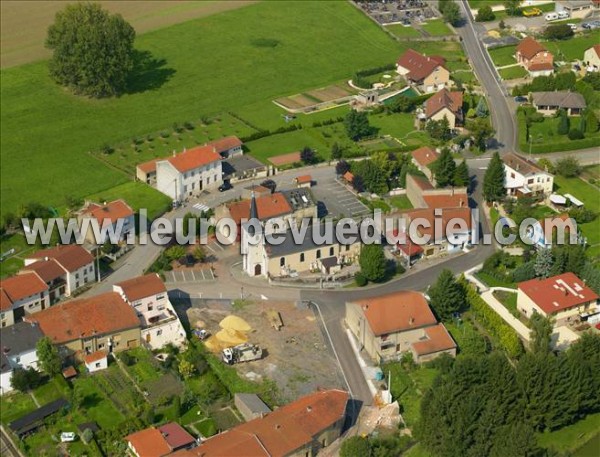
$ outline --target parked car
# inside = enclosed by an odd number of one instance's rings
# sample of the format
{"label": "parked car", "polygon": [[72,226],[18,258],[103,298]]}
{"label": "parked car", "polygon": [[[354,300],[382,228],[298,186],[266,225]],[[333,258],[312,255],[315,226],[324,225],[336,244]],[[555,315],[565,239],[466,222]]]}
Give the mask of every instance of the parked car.
{"label": "parked car", "polygon": [[528,98],[524,96],[516,96],[515,98],[514,96],[514,101],[518,103],[524,103],[528,102]]}
{"label": "parked car", "polygon": [[564,10],[557,13],[559,19],[568,19],[570,17],[570,13],[568,11],[564,11]]}
{"label": "parked car", "polygon": [[576,31],[578,27],[577,24],[573,23],[567,23],[568,26],[574,31]]}
{"label": "parked car", "polygon": [[554,13],[549,13],[545,15],[545,20],[547,21],[551,21],[555,20],[559,18],[558,14],[553,12]]}
{"label": "parked car", "polygon": [[525,10],[522,12],[523,16],[528,17],[532,17],[539,16],[543,13],[542,12],[539,8],[530,8],[532,9]]}
{"label": "parked car", "polygon": [[223,192],[233,188],[232,184],[228,181],[225,181],[223,184],[218,187],[219,192]]}

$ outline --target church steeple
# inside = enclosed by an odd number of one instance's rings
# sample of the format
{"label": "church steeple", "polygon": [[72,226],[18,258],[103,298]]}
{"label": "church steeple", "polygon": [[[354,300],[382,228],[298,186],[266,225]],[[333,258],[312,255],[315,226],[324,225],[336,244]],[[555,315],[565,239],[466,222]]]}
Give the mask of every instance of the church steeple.
{"label": "church steeple", "polygon": [[249,219],[249,220],[258,219],[258,213],[256,203],[254,189],[251,194],[250,212]]}

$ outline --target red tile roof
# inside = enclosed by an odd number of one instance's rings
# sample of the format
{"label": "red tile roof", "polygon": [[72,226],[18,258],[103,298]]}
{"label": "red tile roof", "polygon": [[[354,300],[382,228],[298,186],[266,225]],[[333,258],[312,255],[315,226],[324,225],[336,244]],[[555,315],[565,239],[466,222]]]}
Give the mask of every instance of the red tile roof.
{"label": "red tile roof", "polygon": [[347,181],[348,183],[352,183],[354,179],[354,175],[349,171],[348,171],[343,175],[343,179]]}
{"label": "red tile roof", "polygon": [[425,202],[429,208],[449,208],[468,207],[468,198],[466,190],[456,190],[453,195],[433,195],[423,194],[423,198]]}
{"label": "red tile roof", "polygon": [[598,299],[600,297],[574,274],[569,272],[556,276],[545,279],[533,279],[518,284],[518,289],[526,295],[540,308],[549,315],[584,304]]}
{"label": "red tile roof", "polygon": [[[472,227],[471,214],[469,207],[462,208],[441,208],[441,214],[436,217],[434,208],[424,208],[410,211],[406,213],[411,222],[417,219],[423,219],[429,223],[429,227],[425,227],[420,224],[417,229],[421,236],[430,235],[431,241],[446,238],[446,233],[452,234],[462,232],[458,224],[449,225],[450,221],[454,219],[459,221],[463,221],[466,228],[470,231]],[[437,218],[441,220],[442,233],[438,234],[438,238],[434,240],[435,219]]]}
{"label": "red tile roof", "polygon": [[214,146],[208,145],[196,147],[175,155],[166,159],[171,165],[181,173],[193,170],[221,160],[222,158]]}
{"label": "red tile roof", "polygon": [[55,259],[48,260],[39,260],[25,267],[17,274],[21,274],[25,272],[35,272],[44,282],[48,283],[57,279],[67,274],[66,272]]}
{"label": "red tile roof", "polygon": [[107,334],[140,326],[140,322],[133,308],[124,301],[118,293],[109,292],[88,298],[73,300],[55,305],[47,309],[29,316],[28,320],[39,324],[43,333],[55,343],[64,343],[97,334]]}
{"label": "red tile roof", "polygon": [[135,451],[139,457],[161,457],[170,454],[172,450],[159,430],[153,427],[145,429],[129,435],[125,438],[135,450]]}
{"label": "red tile roof", "polygon": [[48,286],[46,284],[36,273],[31,272],[28,272],[4,279],[0,281],[0,288],[3,292],[0,306],[3,310],[11,307],[13,303],[33,295],[41,293],[48,290]]}
{"label": "red tile roof", "polygon": [[[598,57],[600,57],[600,44],[595,44],[597,45],[592,46],[592,48]],[[598,0],[598,3],[600,3],[600,0]]]}
{"label": "red tile roof", "polygon": [[458,91],[451,92],[446,89],[442,89],[431,97],[425,102],[425,112],[428,119],[444,108],[447,108],[456,115],[462,107],[463,99],[463,93]]}
{"label": "red tile roof", "polygon": [[165,159],[157,158],[137,165],[137,168],[143,172],[146,173],[156,172],[156,163],[161,160]]}
{"label": "red tile roof", "polygon": [[107,358],[107,352],[102,350],[100,350],[84,356],[84,362],[87,364],[91,364],[101,360]]}
{"label": "red tile roof", "polygon": [[217,153],[221,153],[229,150],[234,148],[241,147],[244,143],[236,136],[229,136],[223,138],[206,143],[207,146],[211,146],[215,148]]}
{"label": "red tile roof", "polygon": [[303,176],[298,176],[296,179],[297,184],[310,183],[312,182],[312,178],[311,175],[301,175]]}
{"label": "red tile roof", "polygon": [[[292,209],[287,200],[282,193],[277,192],[272,194],[264,195],[255,198],[258,215],[259,220],[265,220],[292,213]],[[237,224],[240,224],[242,219],[248,219],[250,214],[250,206],[251,200],[242,200],[228,205],[230,216]]]}
{"label": "red tile roof", "polygon": [[436,161],[440,155],[436,151],[429,147],[425,146],[417,149],[411,152],[411,154],[415,161],[420,165],[425,167]]}
{"label": "red tile roof", "polygon": [[420,81],[428,76],[438,67],[445,65],[445,59],[440,56],[436,56],[428,57],[417,52],[409,48],[397,61],[397,65],[401,66],[409,71],[407,75],[408,78],[414,81]]}
{"label": "red tile roof", "polygon": [[171,422],[158,427],[158,429],[161,433],[168,444],[172,450],[175,450],[195,443],[196,442],[195,438],[186,431],[182,426],[175,422]]}
{"label": "red tile roof", "polygon": [[156,272],[146,275],[137,277],[115,284],[115,287],[120,287],[125,295],[127,300],[131,302],[166,292],[166,288],[163,282]]}
{"label": "red tile roof", "polygon": [[28,256],[27,259],[53,259],[61,266],[69,272],[73,272],[93,262],[94,260],[93,256],[85,249],[79,245],[71,244],[69,245],[59,245],[55,247],[38,251]]}
{"label": "red tile roof", "polygon": [[406,255],[410,257],[417,255],[422,253],[423,251],[422,247],[417,244],[413,243],[405,242],[400,243],[400,241],[397,245],[397,248],[400,250]]}
{"label": "red tile roof", "polygon": [[408,330],[436,324],[437,322],[422,293],[411,291],[401,291],[372,298],[354,302],[361,307],[371,329],[376,336],[379,336]]}
{"label": "red tile roof", "polygon": [[426,339],[418,341],[412,344],[413,349],[417,355],[422,356],[456,348],[456,344],[443,324],[438,324],[424,329]]}
{"label": "red tile roof", "polygon": [[12,302],[8,295],[4,290],[4,289],[0,288],[0,311],[5,311],[11,309],[12,305]]}
{"label": "red tile roof", "polygon": [[519,43],[516,48],[516,52],[524,57],[529,60],[539,53],[546,51],[546,48],[543,46],[532,37],[528,36]]}
{"label": "red tile roof", "polygon": [[255,419],[235,427],[225,432],[208,439],[199,446],[188,451],[174,453],[173,456],[232,457],[242,456],[247,457],[281,457],[290,455],[302,447],[311,443],[316,436],[333,425],[339,420],[343,420],[348,399],[348,393],[340,390],[328,390],[315,392],[279,408],[263,417]]}
{"label": "red tile roof", "polygon": [[120,199],[102,205],[91,203],[82,211],[82,215],[96,219],[101,226],[106,219],[111,223],[115,223],[117,220],[130,217],[134,215],[134,211],[124,200]]}
{"label": "red tile roof", "polygon": [[530,71],[536,71],[553,70],[554,67],[552,62],[534,62],[529,65],[527,69]]}
{"label": "red tile roof", "polygon": [[62,370],[63,377],[66,379],[69,379],[77,376],[77,370],[71,365]]}

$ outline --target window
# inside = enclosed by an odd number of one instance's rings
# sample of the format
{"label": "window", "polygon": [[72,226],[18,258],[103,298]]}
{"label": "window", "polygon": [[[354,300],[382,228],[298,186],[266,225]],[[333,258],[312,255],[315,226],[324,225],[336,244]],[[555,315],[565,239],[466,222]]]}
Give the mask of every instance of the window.
{"label": "window", "polygon": [[95,368],[100,368],[100,362],[96,362],[95,364]]}
{"label": "window", "polygon": [[160,300],[164,299],[165,296],[163,295],[160,295],[156,296],[157,301],[158,300]]}
{"label": "window", "polygon": [[210,177],[207,177],[206,182],[207,185],[211,184],[210,183]]}
{"label": "window", "polygon": [[281,267],[285,266],[285,257],[281,257],[280,260],[280,265]]}
{"label": "window", "polygon": [[305,255],[306,254],[302,253],[300,255],[300,262],[304,262],[305,260]]}
{"label": "window", "polygon": [[348,251],[350,250],[350,246],[348,243],[345,247],[345,250]]}
{"label": "window", "polygon": [[104,349],[105,345],[104,343],[99,343],[98,346],[99,351],[100,349]]}
{"label": "window", "polygon": [[191,186],[192,190],[195,189],[195,183],[191,183],[193,184]]}
{"label": "window", "polygon": [[319,248],[316,252],[316,258],[319,259],[321,258],[321,252]]}
{"label": "window", "polygon": [[187,192],[187,185],[184,185],[184,193]]}
{"label": "window", "polygon": [[329,255],[332,256],[334,256],[334,247],[330,247]]}
{"label": "window", "polygon": [[152,311],[153,310],[153,306],[154,305],[150,304],[148,306],[148,311]]}
{"label": "window", "polygon": [[160,330],[157,330],[157,336],[163,335],[162,334],[162,329],[158,329]]}

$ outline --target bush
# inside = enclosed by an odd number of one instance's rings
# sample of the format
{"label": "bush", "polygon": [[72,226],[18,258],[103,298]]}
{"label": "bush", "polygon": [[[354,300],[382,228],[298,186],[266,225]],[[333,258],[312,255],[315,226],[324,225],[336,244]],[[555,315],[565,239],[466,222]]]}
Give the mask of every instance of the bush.
{"label": "bush", "polygon": [[574,156],[568,156],[564,158],[557,161],[554,168],[557,173],[562,176],[566,178],[571,178],[579,176],[582,172],[582,168],[579,162]]}
{"label": "bush", "polygon": [[480,7],[476,16],[476,21],[478,22],[482,22],[491,21],[495,20],[495,15],[490,6],[486,5],[481,7]]}
{"label": "bush", "polygon": [[569,38],[573,36],[574,32],[569,25],[565,24],[558,24],[554,25],[550,25],[545,29],[543,34],[546,39],[551,40],[560,40]]}
{"label": "bush", "polygon": [[571,129],[568,134],[568,138],[571,140],[576,140],[583,139],[584,137],[584,135],[582,131],[578,129]]}
{"label": "bush", "polygon": [[[598,215],[588,208],[584,207],[578,208],[579,207],[574,207],[569,210],[569,216],[574,219],[578,224],[582,224],[592,222]],[[592,179],[589,180],[592,181]]]}
{"label": "bush", "polygon": [[355,281],[358,287],[363,287],[367,285],[368,283],[368,281],[364,274],[363,274],[360,272],[355,275]]}
{"label": "bush", "polygon": [[129,366],[133,365],[135,362],[135,358],[132,356],[127,352],[122,352],[119,354],[119,358],[124,365]]}

